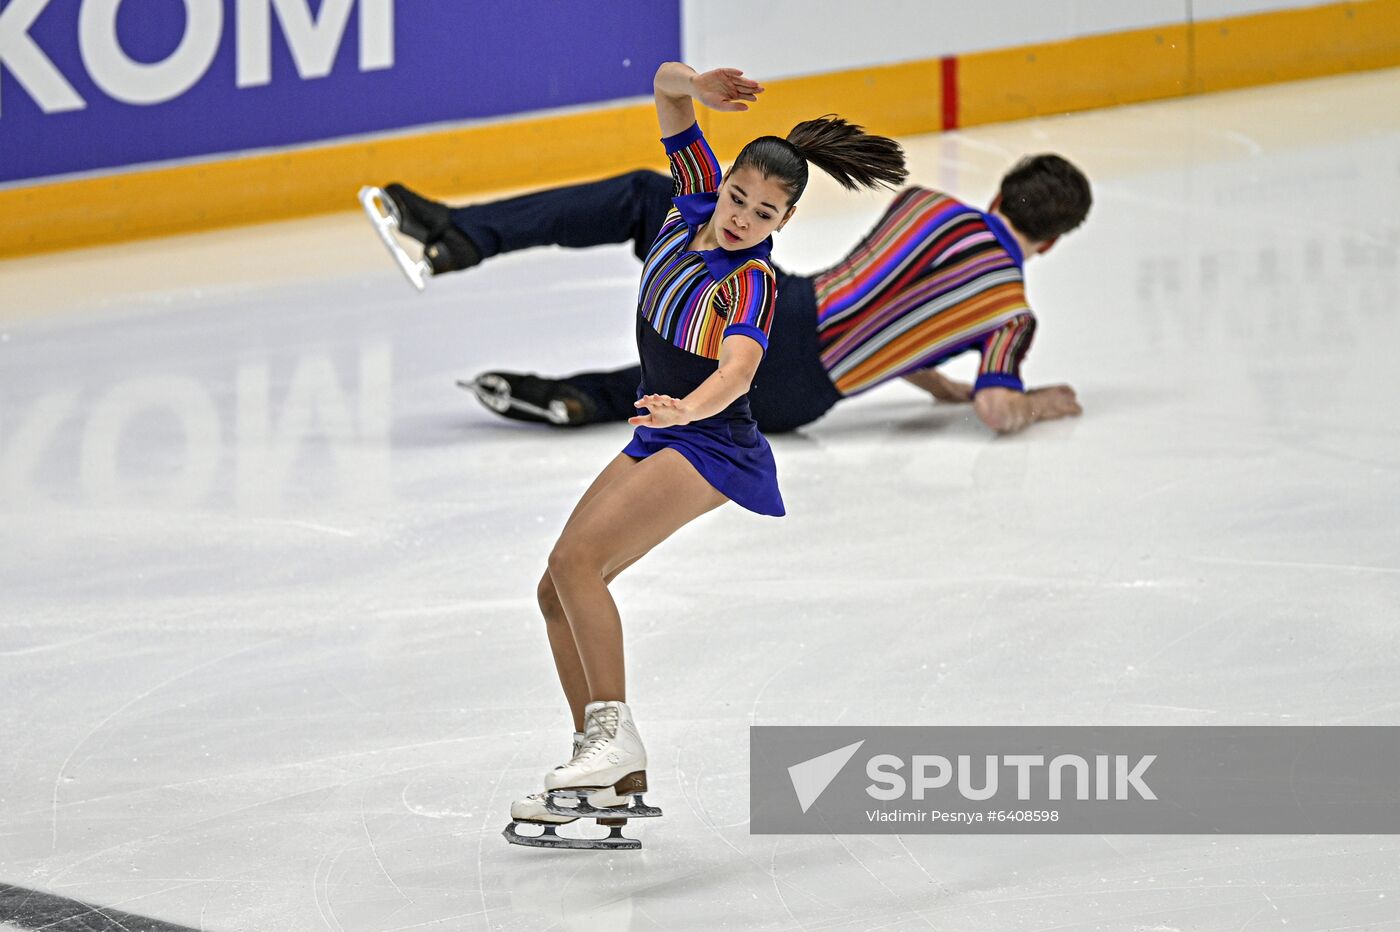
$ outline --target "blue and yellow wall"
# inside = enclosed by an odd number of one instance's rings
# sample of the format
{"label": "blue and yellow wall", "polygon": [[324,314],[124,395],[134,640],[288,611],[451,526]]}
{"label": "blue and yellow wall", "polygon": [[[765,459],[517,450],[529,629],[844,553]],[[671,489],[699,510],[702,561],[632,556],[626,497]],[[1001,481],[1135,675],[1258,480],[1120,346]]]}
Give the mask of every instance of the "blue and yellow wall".
{"label": "blue and yellow wall", "polygon": [[742,116],[704,113],[707,130],[721,155],[763,132],[783,132],[800,119],[835,110],[881,133],[904,135],[1368,69],[1400,66],[1400,0],[1364,0],[1316,5],[1278,0],[985,0],[977,4],[921,0],[769,0],[610,0],[604,3],[530,0],[499,4],[430,0],[3,0],[0,4],[0,257],[350,208],[359,185],[401,178],[426,191],[462,196],[486,190],[548,184],[658,163],[649,84],[656,63],[681,56],[700,68],[734,64],[767,83],[761,106]]}

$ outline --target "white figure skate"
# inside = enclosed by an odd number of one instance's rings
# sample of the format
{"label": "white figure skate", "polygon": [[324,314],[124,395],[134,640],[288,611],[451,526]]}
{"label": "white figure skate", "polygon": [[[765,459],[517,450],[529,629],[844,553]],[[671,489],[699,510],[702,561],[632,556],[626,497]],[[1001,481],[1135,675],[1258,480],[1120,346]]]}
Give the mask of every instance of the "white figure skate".
{"label": "white figure skate", "polygon": [[[659,808],[647,806],[641,796],[647,789],[645,751],[628,707],[623,701],[591,702],[586,708],[585,740],[579,751],[568,764],[545,775],[546,808],[553,814],[598,819],[602,825],[619,818],[654,818],[663,815]],[[614,841],[613,847],[640,848],[640,842],[624,838],[615,825],[607,841]],[[632,804],[624,804],[629,796]]]}
{"label": "white figure skate", "polygon": [[[569,763],[545,775],[546,792],[528,798],[512,810],[512,822],[504,833],[511,843],[554,848],[633,850],[641,848],[640,841],[622,836],[621,828],[629,818],[653,818],[663,815],[660,809],[646,805],[641,794],[646,791],[645,752],[625,702],[597,702],[588,704],[584,741]],[[607,837],[576,839],[557,835],[555,828],[581,818],[592,819],[611,830]],[[541,835],[523,836],[514,830],[525,814],[537,817],[527,820],[545,826]]]}
{"label": "white figure skate", "polygon": [[[537,847],[584,848],[597,846],[591,839],[575,839],[557,835],[556,830],[559,826],[576,822],[579,817],[571,814],[557,814],[549,812],[547,804],[547,792],[542,791],[516,801],[511,807],[511,822],[502,833],[511,844]],[[577,755],[585,739],[584,732],[574,732],[573,737],[572,753]],[[542,832],[537,835],[520,833],[517,829],[520,824],[542,826]],[[624,801],[621,797],[608,799],[613,805],[622,805]],[[626,820],[618,820],[616,824],[620,825]]]}

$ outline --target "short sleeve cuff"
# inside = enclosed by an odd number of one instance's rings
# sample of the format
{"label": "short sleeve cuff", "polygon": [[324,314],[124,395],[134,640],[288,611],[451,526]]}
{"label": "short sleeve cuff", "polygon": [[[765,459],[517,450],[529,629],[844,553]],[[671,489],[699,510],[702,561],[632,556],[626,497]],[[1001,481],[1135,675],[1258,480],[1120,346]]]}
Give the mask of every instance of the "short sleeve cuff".
{"label": "short sleeve cuff", "polygon": [[1024,384],[1021,379],[1014,375],[1003,373],[984,373],[979,375],[974,384],[973,393],[986,388],[995,387],[1005,388],[1020,392],[1025,392]]}
{"label": "short sleeve cuff", "polygon": [[665,148],[665,152],[669,155],[686,148],[699,139],[703,138],[703,134],[697,121],[688,128],[677,134],[662,138],[661,141]]}
{"label": "short sleeve cuff", "polygon": [[724,332],[725,338],[735,335],[747,336],[757,342],[766,354],[768,347],[768,336],[759,328],[750,324],[734,324],[727,327]]}

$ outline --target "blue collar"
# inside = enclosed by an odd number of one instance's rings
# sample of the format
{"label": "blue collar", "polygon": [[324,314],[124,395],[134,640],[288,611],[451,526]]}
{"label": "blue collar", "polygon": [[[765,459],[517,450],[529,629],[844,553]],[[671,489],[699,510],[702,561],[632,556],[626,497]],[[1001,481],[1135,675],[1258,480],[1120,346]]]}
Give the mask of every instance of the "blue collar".
{"label": "blue collar", "polygon": [[[772,251],[772,240],[770,236],[756,245],[740,250],[732,251],[720,247],[698,251],[714,279],[721,282],[747,261],[754,258],[767,260]],[[710,220],[717,205],[718,197],[717,192],[703,192],[677,197],[671,199],[689,228],[689,234],[692,239],[698,230]]]}
{"label": "blue collar", "polygon": [[1024,258],[1020,247],[1007,226],[1001,219],[990,212],[981,213],[994,236],[1009,254],[1017,266],[1023,266]]}

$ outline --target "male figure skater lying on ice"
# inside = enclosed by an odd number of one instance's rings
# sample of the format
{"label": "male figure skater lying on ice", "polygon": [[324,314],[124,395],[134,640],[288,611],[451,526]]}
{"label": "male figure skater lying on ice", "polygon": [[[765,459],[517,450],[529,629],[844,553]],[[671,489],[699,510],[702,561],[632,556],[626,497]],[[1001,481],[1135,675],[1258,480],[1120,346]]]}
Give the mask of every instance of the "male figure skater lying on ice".
{"label": "male figure skater lying on ice", "polygon": [[[1090,183],[1081,171],[1059,155],[1044,154],[1024,158],[1003,177],[998,194],[985,212],[940,191],[912,186],[900,191],[876,224],[838,264],[809,277],[777,271],[777,302],[772,341],[748,395],[761,432],[786,432],[814,422],[839,401],[901,377],[943,402],[967,403],[987,426],[1001,434],[1082,412],[1072,388],[1064,383],[1026,390],[1020,372],[1037,324],[1025,297],[1023,265],[1083,222],[1091,205]],[[360,198],[390,244],[389,226],[424,245],[421,261],[392,244],[402,268],[420,289],[427,277],[467,269],[494,255],[549,244],[575,248],[629,242],[642,260],[672,206],[672,178],[652,171],[635,171],[613,178],[454,209],[397,184],[362,190]],[[563,426],[625,420],[634,415],[641,369],[633,365],[555,378],[493,370],[464,383],[492,411],[506,417]],[[972,384],[944,377],[936,368],[958,354],[976,350],[982,359]],[[735,225],[747,222],[735,205],[720,204]]]}

